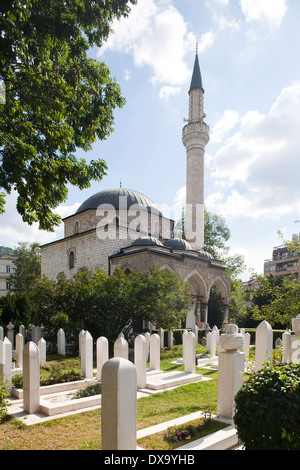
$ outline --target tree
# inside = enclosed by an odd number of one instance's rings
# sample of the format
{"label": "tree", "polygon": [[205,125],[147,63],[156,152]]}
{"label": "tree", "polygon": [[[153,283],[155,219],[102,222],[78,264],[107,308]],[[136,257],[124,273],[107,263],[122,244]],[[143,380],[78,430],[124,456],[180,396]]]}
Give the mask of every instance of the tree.
{"label": "tree", "polygon": [[247,300],[247,293],[245,289],[240,280],[235,277],[231,277],[231,292],[229,305],[228,310],[228,321],[234,323],[242,327],[246,326],[247,319],[248,315]]}
{"label": "tree", "polygon": [[4,211],[5,195],[15,189],[18,193],[17,210],[28,225],[38,221],[40,229],[53,230],[60,222],[60,217],[52,211],[67,198],[67,183],[83,188],[89,187],[91,180],[101,180],[107,169],[106,163],[101,158],[88,162],[75,156],[77,150],[89,151],[96,139],[105,139],[113,130],[113,110],[124,105],[125,101],[116,82],[110,75],[109,69],[104,63],[88,58],[88,50],[93,46],[101,46],[110,33],[110,24],[113,19],[128,15],[130,10],[128,3],[134,4],[137,0],[93,0],[14,0],[2,0],[0,10],[0,80],[5,86],[5,101],[0,106],[0,191],[0,213]]}
{"label": "tree", "polygon": [[19,243],[15,251],[15,255],[18,257],[13,261],[14,266],[14,270],[9,277],[10,287],[12,291],[27,293],[29,289],[31,284],[36,280],[40,278],[41,272],[41,258],[39,244],[35,242],[31,244],[25,243]]}
{"label": "tree", "polygon": [[253,298],[252,317],[258,321],[267,320],[271,326],[283,326],[287,328],[291,328],[291,319],[296,317],[300,312],[300,282],[292,276],[283,276],[275,277],[271,276],[267,277],[259,275],[258,280],[260,286]]}
{"label": "tree", "polygon": [[[205,209],[204,212],[204,245],[203,249],[212,255],[216,259],[222,261],[227,268],[229,276],[236,276],[245,270],[244,256],[237,254],[235,255],[229,254],[230,247],[225,244],[230,238],[230,231],[226,223],[225,218],[219,215],[211,213]],[[185,212],[183,207],[180,220],[175,223],[174,236],[185,239]]]}
{"label": "tree", "polygon": [[5,326],[11,321],[14,325],[16,330],[22,323],[27,329],[30,326],[32,318],[32,304],[31,300],[29,296],[26,292],[15,292],[17,293],[7,295],[2,297],[0,301],[0,320],[2,325]]}
{"label": "tree", "polygon": [[162,271],[156,267],[151,267],[147,272],[135,271],[127,275],[121,269],[117,269],[110,277],[100,270],[90,272],[83,267],[72,279],[66,279],[61,275],[56,282],[45,278],[32,285],[31,296],[36,314],[35,324],[43,324],[50,336],[56,334],[57,328],[61,327],[65,329],[67,334],[76,339],[81,329],[87,329],[95,339],[102,335],[107,337],[110,343],[114,342],[121,331],[129,331],[135,322],[142,319],[159,323],[166,328],[179,326],[181,321],[186,315],[190,307],[191,300],[188,294],[188,286],[168,271]]}
{"label": "tree", "polygon": [[225,221],[224,217],[208,212],[205,208],[204,221],[204,249],[217,259],[221,259],[223,257],[223,253],[228,253],[229,249],[225,244],[229,239],[230,237],[230,231]]}

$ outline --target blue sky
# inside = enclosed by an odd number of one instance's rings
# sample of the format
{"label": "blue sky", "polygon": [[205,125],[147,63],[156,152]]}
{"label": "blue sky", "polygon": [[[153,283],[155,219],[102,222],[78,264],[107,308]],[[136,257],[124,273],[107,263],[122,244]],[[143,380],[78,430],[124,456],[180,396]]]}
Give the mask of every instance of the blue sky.
{"label": "blue sky", "polygon": [[[224,216],[231,233],[229,244],[232,253],[243,254],[248,270],[241,278],[247,281],[251,269],[262,273],[264,259],[271,257],[273,247],[282,243],[276,231],[281,230],[287,239],[300,231],[299,219],[300,199],[299,171],[300,141],[300,66],[299,57],[300,35],[300,1],[295,0],[139,0],[129,17],[113,25],[114,32],[101,50],[93,49],[90,55],[107,63],[120,85],[127,104],[120,110],[116,110],[114,132],[106,141],[96,143],[92,151],[86,154],[77,152],[88,160],[100,157],[108,163],[108,173],[100,183],[92,183],[91,188],[81,191],[70,186],[68,200],[57,211],[63,216],[70,215],[89,196],[103,189],[119,187],[121,181],[124,187],[142,192],[160,205],[166,215],[178,220],[184,203],[186,154],[181,139],[181,131],[188,113],[188,92],[195,55],[195,45],[198,41],[199,58],[205,94],[206,123],[210,126],[210,141],[206,147],[205,164],[205,201],[208,211]],[[37,227],[25,225],[15,211],[15,195],[7,197],[6,214],[0,216],[0,245],[14,247],[20,241],[45,243],[62,237],[62,227],[53,234],[39,231]]]}

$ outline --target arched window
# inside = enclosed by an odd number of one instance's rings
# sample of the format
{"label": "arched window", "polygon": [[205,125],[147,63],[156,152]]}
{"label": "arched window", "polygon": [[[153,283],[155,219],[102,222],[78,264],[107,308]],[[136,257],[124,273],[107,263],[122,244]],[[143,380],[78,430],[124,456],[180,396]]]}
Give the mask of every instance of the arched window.
{"label": "arched window", "polygon": [[70,269],[74,268],[75,259],[74,258],[74,253],[75,252],[71,251],[69,257],[69,267]]}
{"label": "arched window", "polygon": [[80,222],[76,221],[74,227],[74,234],[78,234],[79,232],[79,223]]}

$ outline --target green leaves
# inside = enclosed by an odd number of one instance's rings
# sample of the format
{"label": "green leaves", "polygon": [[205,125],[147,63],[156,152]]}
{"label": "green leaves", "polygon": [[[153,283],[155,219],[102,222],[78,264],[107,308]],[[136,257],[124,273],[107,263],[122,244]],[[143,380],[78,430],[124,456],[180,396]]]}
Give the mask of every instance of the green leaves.
{"label": "green leaves", "polygon": [[[113,131],[113,112],[116,107],[122,107],[125,103],[118,85],[105,64],[91,59],[87,55],[89,47],[102,44],[109,34],[109,24],[116,17],[129,14],[128,0],[112,0],[104,4],[102,0],[89,1],[85,0],[49,0],[45,2],[38,0],[17,0],[13,2],[3,2],[0,23],[0,78],[4,81],[6,93],[5,104],[0,104],[0,187],[8,194],[13,188],[19,193],[17,208],[26,223],[38,222],[41,229],[52,230],[60,223],[60,217],[52,211],[67,198],[67,188],[68,182],[81,189],[89,187],[91,180],[100,181],[108,169],[102,158],[88,163],[84,158],[75,156],[79,149],[85,152],[90,150],[97,139],[106,139]],[[0,213],[4,211],[3,190],[0,194]]]}
{"label": "green leaves", "polygon": [[235,400],[236,409],[234,420],[240,439],[244,443],[246,450],[292,450],[299,441],[300,433],[300,368],[299,364],[287,364],[289,365],[273,367],[267,365],[262,369],[250,375],[236,395]]}
{"label": "green leaves", "polygon": [[272,326],[277,323],[285,325],[286,328],[291,328],[291,319],[296,317],[300,312],[300,282],[292,276],[275,276],[268,276],[270,277],[258,276],[259,285],[259,289],[254,292],[253,300],[254,306],[252,310],[253,314],[253,319],[260,321],[266,319]]}
{"label": "green leaves", "polygon": [[42,324],[51,331],[53,325],[53,319],[63,318],[62,313],[67,314],[68,320],[65,324],[68,333],[76,336],[82,328],[90,331],[94,339],[102,335],[107,337],[110,343],[113,343],[124,328],[130,329],[136,321],[146,320],[159,323],[165,328],[176,327],[187,313],[190,307],[190,297],[187,293],[187,286],[174,275],[167,271],[162,271],[154,266],[147,271],[143,272],[136,271],[128,275],[118,268],[110,277],[100,270],[90,272],[86,269],[82,269],[71,279],[66,279],[62,276],[56,281],[51,281],[45,278],[33,285],[31,297],[38,313],[35,324]]}

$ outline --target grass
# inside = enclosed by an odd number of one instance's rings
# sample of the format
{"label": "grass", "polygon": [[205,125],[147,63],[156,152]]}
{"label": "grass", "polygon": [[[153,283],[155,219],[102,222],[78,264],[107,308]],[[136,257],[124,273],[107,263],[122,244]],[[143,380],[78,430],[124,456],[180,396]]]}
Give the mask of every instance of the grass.
{"label": "grass", "polygon": [[[27,426],[18,420],[7,416],[2,417],[0,424],[0,450],[76,450],[101,449],[101,409],[98,409],[52,420],[37,425]],[[198,371],[204,376],[208,376],[214,380],[193,383],[179,387],[173,390],[163,392],[148,396],[137,400],[137,428],[141,429],[197,411],[203,411],[214,414],[217,408],[217,371],[202,369]],[[50,357],[45,369],[58,366],[65,370],[80,368],[80,359],[73,358]],[[170,352],[166,350],[161,353],[161,369],[166,371],[173,370],[183,370],[182,366],[171,364],[170,360],[174,360],[170,356],[182,357],[182,348],[177,346],[175,351]],[[156,436],[152,444],[147,443],[147,446],[151,445],[158,446],[159,441],[163,441],[163,436]]]}
{"label": "grass", "polygon": [[173,450],[187,443],[195,440],[229,426],[224,423],[212,420],[211,418],[204,417],[192,421],[187,424],[169,428],[166,430],[153,435],[147,436],[138,440],[136,444],[145,450]]}

